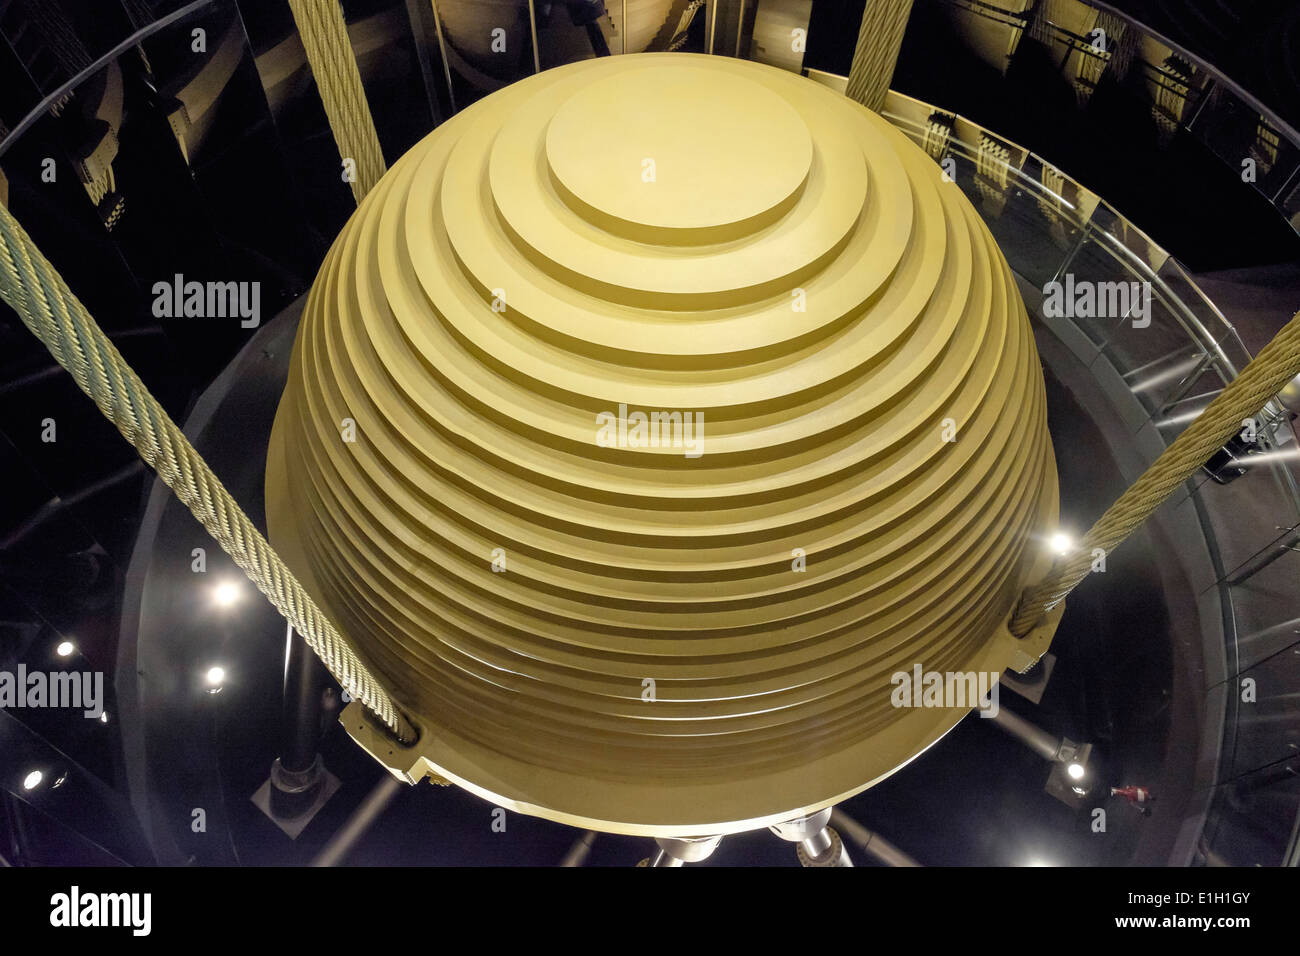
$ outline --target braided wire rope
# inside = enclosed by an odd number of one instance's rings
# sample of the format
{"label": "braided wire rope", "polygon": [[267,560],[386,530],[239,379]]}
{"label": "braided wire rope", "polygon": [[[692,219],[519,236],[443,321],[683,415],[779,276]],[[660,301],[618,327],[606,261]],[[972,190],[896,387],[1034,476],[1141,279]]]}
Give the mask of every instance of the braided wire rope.
{"label": "braided wire rope", "polygon": [[863,15],[852,61],[846,91],[846,95],[872,110],[877,112],[883,107],[901,47],[903,35],[912,7],[912,0],[869,0]]}
{"label": "braided wire rope", "polygon": [[325,663],[331,674],[403,743],[415,740],[414,730],[373,675],[301,585],[115,347],[12,214],[0,204],[0,298],[7,303],[168,486]]}
{"label": "braided wire rope", "polygon": [[386,172],[386,166],[340,6],[337,0],[288,0],[342,159],[355,161],[355,178],[349,181],[357,204]]}
{"label": "braided wire rope", "polygon": [[1010,624],[1011,633],[1022,637],[1091,572],[1094,548],[1109,553],[1150,516],[1166,499],[1241,428],[1244,419],[1258,413],[1290,380],[1300,374],[1300,311],[1280,331],[1143,473],[1102,515],[1077,545],[1065,557],[1058,559],[1046,578],[1023,593]]}

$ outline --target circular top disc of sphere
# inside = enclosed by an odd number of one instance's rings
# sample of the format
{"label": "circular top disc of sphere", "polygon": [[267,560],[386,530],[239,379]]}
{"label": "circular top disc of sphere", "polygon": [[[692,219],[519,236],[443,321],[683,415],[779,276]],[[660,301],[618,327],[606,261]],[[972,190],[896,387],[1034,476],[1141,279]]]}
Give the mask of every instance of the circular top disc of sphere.
{"label": "circular top disc of sphere", "polygon": [[606,223],[637,238],[677,232],[684,238],[712,238],[743,234],[775,218],[789,207],[809,175],[814,150],[809,132],[796,110],[778,94],[739,77],[677,63],[616,74],[592,82],[568,98],[551,119],[546,136],[546,159],[557,184],[586,210],[597,213]]}

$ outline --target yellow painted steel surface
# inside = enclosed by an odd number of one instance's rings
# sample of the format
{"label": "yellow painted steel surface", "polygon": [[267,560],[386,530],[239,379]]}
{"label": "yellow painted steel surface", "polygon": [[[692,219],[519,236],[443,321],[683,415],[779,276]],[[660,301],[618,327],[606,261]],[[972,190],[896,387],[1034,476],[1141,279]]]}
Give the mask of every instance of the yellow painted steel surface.
{"label": "yellow painted steel surface", "polygon": [[1018,594],[1043,561],[1042,535],[1054,528],[1058,493],[1039,364],[1016,282],[975,210],[930,158],[874,113],[798,75],[730,58],[654,53],[585,61],[530,77],[476,103],[424,138],[383,177],[332,246],[309,297],[271,443],[266,485],[271,540],[388,686],[423,734],[416,751],[389,756],[373,736],[367,746],[399,772],[433,771],[504,806],[596,829],[679,836],[746,829],[828,805],[888,775],[943,735],[965,710],[893,707],[891,675],[900,671],[999,671],[1041,655],[1043,641],[1018,643],[1004,628]]}

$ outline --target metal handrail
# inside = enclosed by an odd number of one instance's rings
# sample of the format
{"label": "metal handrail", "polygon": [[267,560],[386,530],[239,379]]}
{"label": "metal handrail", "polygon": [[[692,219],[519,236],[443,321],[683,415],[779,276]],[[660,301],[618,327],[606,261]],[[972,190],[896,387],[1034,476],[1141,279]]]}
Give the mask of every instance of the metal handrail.
{"label": "metal handrail", "polygon": [[[1094,234],[1116,258],[1122,257],[1128,261],[1132,270],[1150,282],[1170,311],[1193,340],[1215,353],[1217,367],[1221,364],[1231,378],[1236,376],[1238,370],[1221,345],[1225,338],[1232,337],[1240,344],[1240,337],[1231,323],[1192,280],[1174,257],[1166,254],[1168,260],[1174,262],[1202,301],[1207,304],[1223,327],[1223,333],[1217,337],[1149,265],[1136,256],[1128,247],[1104,230],[1093,230]],[[1010,163],[1002,163],[1009,175],[1013,175],[1023,188],[1055,196],[1038,181],[1024,174],[1020,168]],[[1164,249],[1151,241],[1149,236],[1106,202],[1106,207],[1154,248]],[[1058,169],[1042,157],[1000,137],[995,138],[1022,151],[1042,165]],[[954,140],[949,148],[959,150],[973,162],[976,154],[967,144]],[[904,123],[918,130],[921,126],[894,114],[885,114],[895,126]],[[964,122],[992,136],[992,132],[962,116]],[[1248,352],[1242,343],[1243,352]]]}
{"label": "metal handrail", "polygon": [[[1087,222],[1080,220],[1080,229],[1089,229],[1096,242],[1137,276],[1150,283],[1152,290],[1186,335],[1190,343],[1200,349],[1210,360],[1208,367],[1201,365],[1188,375],[1193,380],[1211,368],[1224,386],[1238,375],[1239,370],[1223,345],[1231,340],[1247,358],[1251,354],[1236,329],[1178,261],[1100,196],[1098,201],[1151,247],[1160,250],[1203,304],[1207,306],[1222,329],[1217,335],[1171,287],[1161,275],[1106,229],[1091,228],[1092,213]],[[1287,467],[1279,462],[1271,462],[1269,469],[1283,494],[1300,515],[1300,485]],[[1008,175],[1013,177],[1019,186],[1034,195],[1055,196],[1048,188],[1012,163],[1001,162]],[[1025,154],[1043,166],[1060,170],[1040,156],[994,134],[978,124],[961,117],[964,123]],[[885,116],[896,126],[907,127],[911,135],[919,137],[925,129],[913,120],[886,111]],[[948,148],[974,164],[978,159],[972,146],[954,138]]]}
{"label": "metal handrail", "polygon": [[106,67],[128,50],[154,34],[204,8],[213,6],[218,0],[194,0],[194,1],[134,32],[81,70],[46,96],[24,116],[0,142],[0,157],[17,141],[19,137],[53,107],[87,80]]}
{"label": "metal handrail", "polygon": [[1131,15],[1101,0],[1079,0],[1087,5],[1112,15],[1156,40],[1212,78],[1217,83],[1226,87],[1236,96],[1260,114],[1269,124],[1289,141],[1296,149],[1300,151],[1300,132],[1271,109],[1212,64],[1183,46],[1138,20]]}

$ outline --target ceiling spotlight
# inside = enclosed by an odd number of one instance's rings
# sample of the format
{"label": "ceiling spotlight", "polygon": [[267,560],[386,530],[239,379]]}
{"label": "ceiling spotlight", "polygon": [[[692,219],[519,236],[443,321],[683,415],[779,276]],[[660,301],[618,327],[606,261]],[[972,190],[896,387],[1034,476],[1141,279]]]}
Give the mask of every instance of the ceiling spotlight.
{"label": "ceiling spotlight", "polygon": [[1051,550],[1058,555],[1065,555],[1073,548],[1073,542],[1069,535],[1062,532],[1057,532],[1050,537],[1049,544]]}
{"label": "ceiling spotlight", "polygon": [[1085,774],[1085,769],[1083,765],[1076,761],[1069,764],[1067,768],[1067,773],[1072,780],[1081,780]]}
{"label": "ceiling spotlight", "polygon": [[57,645],[56,650],[56,654],[60,657],[69,657],[75,652],[75,645],[70,641],[64,640]]}
{"label": "ceiling spotlight", "polygon": [[208,687],[209,694],[215,694],[221,691],[226,675],[224,668],[217,666],[213,666],[208,669],[205,676]]}
{"label": "ceiling spotlight", "polygon": [[212,595],[213,601],[218,607],[225,608],[231,607],[239,601],[242,596],[242,588],[237,582],[228,580],[220,583],[213,589]]}
{"label": "ceiling spotlight", "polygon": [[36,789],[40,785],[44,778],[44,774],[39,770],[33,770],[27,774],[23,781],[23,789],[29,791]]}
{"label": "ceiling spotlight", "polygon": [[109,717],[107,712],[102,712],[99,718],[100,722],[107,724],[109,721]]}

